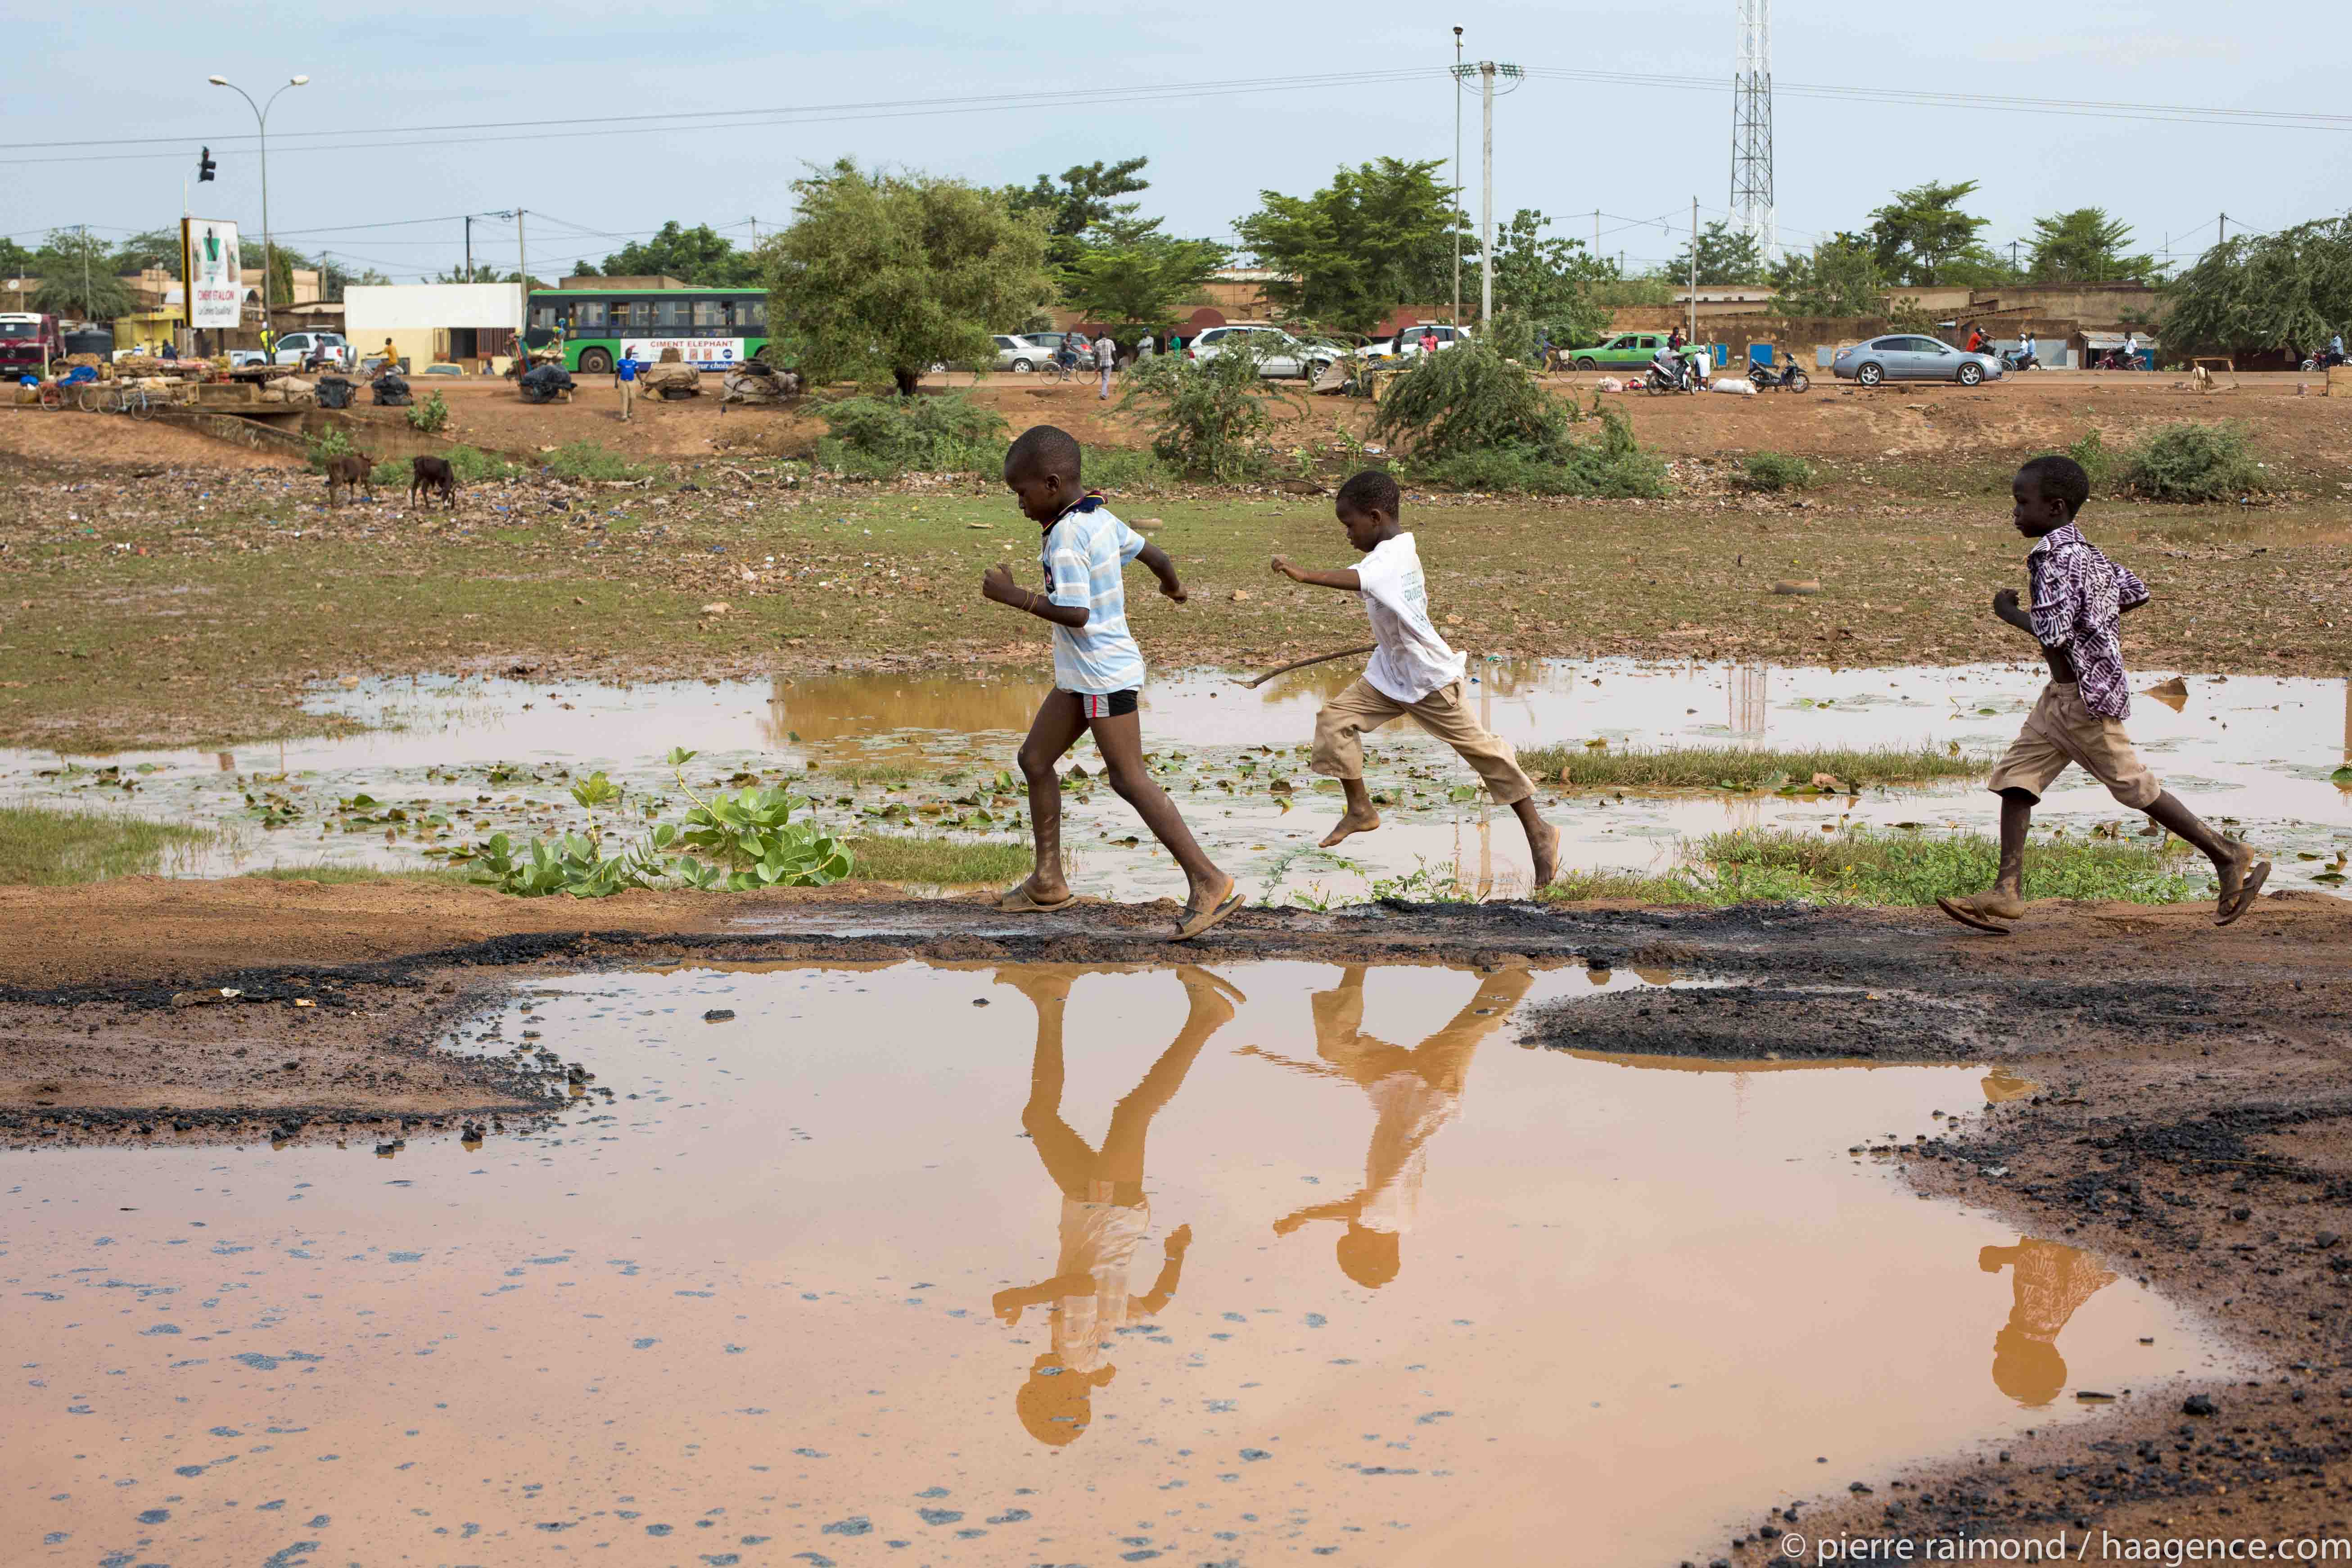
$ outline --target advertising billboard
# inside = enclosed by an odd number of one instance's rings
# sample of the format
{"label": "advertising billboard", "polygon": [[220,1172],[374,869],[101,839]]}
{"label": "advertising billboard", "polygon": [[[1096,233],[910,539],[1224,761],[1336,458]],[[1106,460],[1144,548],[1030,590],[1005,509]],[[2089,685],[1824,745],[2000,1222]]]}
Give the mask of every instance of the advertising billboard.
{"label": "advertising billboard", "polygon": [[190,326],[199,329],[235,329],[241,323],[244,291],[240,247],[236,225],[226,220],[184,218],[184,270]]}

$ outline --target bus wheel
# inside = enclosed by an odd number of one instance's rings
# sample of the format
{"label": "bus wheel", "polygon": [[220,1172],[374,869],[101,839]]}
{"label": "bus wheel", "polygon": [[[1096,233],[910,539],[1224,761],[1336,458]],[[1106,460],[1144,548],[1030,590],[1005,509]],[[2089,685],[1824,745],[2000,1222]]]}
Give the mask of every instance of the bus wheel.
{"label": "bus wheel", "polygon": [[609,353],[600,349],[590,349],[583,352],[580,358],[580,368],[583,374],[605,374],[613,371],[613,361]]}

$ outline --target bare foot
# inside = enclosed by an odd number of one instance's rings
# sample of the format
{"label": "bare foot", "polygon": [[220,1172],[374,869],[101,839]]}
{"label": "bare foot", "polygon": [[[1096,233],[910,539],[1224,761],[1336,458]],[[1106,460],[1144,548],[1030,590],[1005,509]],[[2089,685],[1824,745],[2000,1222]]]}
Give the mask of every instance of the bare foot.
{"label": "bare foot", "polygon": [[1351,809],[1346,812],[1331,830],[1320,842],[1321,847],[1332,847],[1355,833],[1373,831],[1379,827],[1381,820],[1378,813],[1368,805],[1360,812]]}
{"label": "bare foot", "polygon": [[[1531,890],[1542,889],[1551,884],[1558,874],[1559,837],[1557,830],[1538,819],[1528,827],[1529,847],[1533,861],[1533,879]],[[1540,837],[1536,830],[1538,826],[1541,830]]]}

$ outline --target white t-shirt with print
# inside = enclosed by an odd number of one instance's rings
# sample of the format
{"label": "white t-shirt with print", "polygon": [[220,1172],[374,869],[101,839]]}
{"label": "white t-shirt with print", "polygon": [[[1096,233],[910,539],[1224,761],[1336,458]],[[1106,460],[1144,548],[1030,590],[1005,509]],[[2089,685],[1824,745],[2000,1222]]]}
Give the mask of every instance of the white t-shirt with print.
{"label": "white t-shirt with print", "polygon": [[1365,672],[1366,680],[1383,694],[1401,703],[1413,704],[1463,678],[1465,656],[1450,648],[1430,621],[1424,576],[1412,533],[1404,531],[1376,545],[1356,567],[1362,598],[1377,647]]}
{"label": "white t-shirt with print", "polygon": [[1081,627],[1053,626],[1055,679],[1058,689],[1082,694],[1104,694],[1141,688],[1146,675],[1145,662],[1126,622],[1122,569],[1141,552],[1147,542],[1094,497],[1070,509],[1045,533],[1040,559],[1052,604],[1087,608],[1089,620]]}

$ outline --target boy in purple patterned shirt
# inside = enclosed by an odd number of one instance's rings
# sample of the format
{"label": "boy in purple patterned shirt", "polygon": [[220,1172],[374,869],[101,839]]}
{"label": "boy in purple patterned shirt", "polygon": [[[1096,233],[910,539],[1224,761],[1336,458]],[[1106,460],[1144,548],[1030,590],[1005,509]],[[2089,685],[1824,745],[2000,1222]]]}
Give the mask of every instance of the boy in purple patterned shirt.
{"label": "boy in purple patterned shirt", "polygon": [[2147,586],[2083,538],[2074,520],[2089,495],[2088,475],[2074,459],[2052,455],[2030,460],[2012,479],[2013,525],[2036,543],[2027,558],[2032,607],[2021,607],[2015,589],[2000,589],[1991,607],[1998,617],[2037,639],[2052,676],[2026,724],[1987,783],[2001,797],[2000,855],[1995,887],[1981,895],[1938,898],[1943,911],[1971,927],[2002,933],[2024,913],[2021,863],[2032,810],[2052,781],[2070,764],[2079,764],[2099,780],[2120,803],[2140,811],[2210,858],[2221,884],[2216,924],[2230,925],[2250,907],[2272,868],[2246,845],[2216,833],[2160,784],[2139,760],[2122,726],[2130,704],[2117,631],[2121,615],[2148,602]]}

